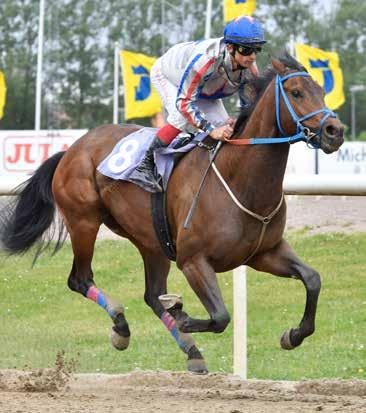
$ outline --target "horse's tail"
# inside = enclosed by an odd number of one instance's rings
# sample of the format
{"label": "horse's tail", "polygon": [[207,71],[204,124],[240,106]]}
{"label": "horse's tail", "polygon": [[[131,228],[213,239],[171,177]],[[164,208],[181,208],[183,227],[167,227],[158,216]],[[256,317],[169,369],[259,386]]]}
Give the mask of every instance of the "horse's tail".
{"label": "horse's tail", "polygon": [[[20,254],[29,250],[36,242],[38,246],[34,262],[38,256],[49,244],[54,237],[56,230],[49,231],[47,238],[43,235],[50,227],[54,220],[55,212],[55,203],[52,191],[52,180],[57,166],[65,152],[58,152],[43,163],[28,180],[18,187],[19,194],[2,209],[0,213],[0,247],[10,254]],[[58,238],[55,246],[54,253],[62,246],[66,233],[62,221],[60,221],[60,225],[57,230],[58,234]]]}

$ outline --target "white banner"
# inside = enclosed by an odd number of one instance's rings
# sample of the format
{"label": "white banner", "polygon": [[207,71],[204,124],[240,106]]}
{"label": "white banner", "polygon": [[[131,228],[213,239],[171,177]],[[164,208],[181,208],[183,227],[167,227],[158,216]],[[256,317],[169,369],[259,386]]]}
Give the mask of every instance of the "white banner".
{"label": "white banner", "polygon": [[1,146],[0,155],[0,175],[13,174],[30,174],[36,169],[47,159],[54,154],[60,151],[65,151],[79,138],[88,131],[86,130],[55,130],[49,131],[45,130],[40,132],[30,131],[0,131],[0,142]]}
{"label": "white banner", "polygon": [[298,142],[290,146],[290,151],[286,170],[286,174],[315,174],[315,161],[316,151],[310,148],[303,142]]}
{"label": "white banner", "polygon": [[350,175],[355,174],[366,174],[366,142],[345,142],[338,151],[332,154],[326,154],[321,150],[316,150],[308,148],[305,143],[300,142],[292,145],[291,146],[286,173],[289,174],[315,174],[316,152],[318,152],[318,174],[325,174]]}
{"label": "white banner", "polygon": [[344,175],[357,174],[362,174],[366,175],[366,142],[345,142],[337,152],[329,155],[324,154],[322,151],[319,151],[319,174],[340,174]]}

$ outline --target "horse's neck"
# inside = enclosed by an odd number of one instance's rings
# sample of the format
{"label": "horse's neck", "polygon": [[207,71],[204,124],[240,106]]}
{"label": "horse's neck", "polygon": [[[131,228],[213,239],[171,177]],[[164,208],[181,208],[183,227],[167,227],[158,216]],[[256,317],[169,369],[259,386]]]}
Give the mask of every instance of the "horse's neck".
{"label": "horse's neck", "polygon": [[[227,144],[225,147],[225,152],[221,163],[227,171],[226,175],[229,179],[228,183],[238,196],[243,203],[253,203],[257,207],[266,209],[271,207],[281,195],[284,175],[288,158],[289,148],[289,144],[273,144],[242,146],[236,146]],[[273,89],[267,90],[256,106],[244,130],[239,138],[266,137],[274,137],[278,136],[275,118],[274,94]]]}

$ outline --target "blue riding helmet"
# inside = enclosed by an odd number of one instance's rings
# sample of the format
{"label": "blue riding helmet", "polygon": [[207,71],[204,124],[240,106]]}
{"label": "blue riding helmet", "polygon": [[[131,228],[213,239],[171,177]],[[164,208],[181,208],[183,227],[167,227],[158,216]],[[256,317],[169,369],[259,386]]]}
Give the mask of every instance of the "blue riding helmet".
{"label": "blue riding helmet", "polygon": [[257,20],[250,16],[240,16],[227,24],[224,30],[224,42],[227,43],[243,45],[258,44],[263,44],[267,42],[264,38],[264,32],[261,23]]}

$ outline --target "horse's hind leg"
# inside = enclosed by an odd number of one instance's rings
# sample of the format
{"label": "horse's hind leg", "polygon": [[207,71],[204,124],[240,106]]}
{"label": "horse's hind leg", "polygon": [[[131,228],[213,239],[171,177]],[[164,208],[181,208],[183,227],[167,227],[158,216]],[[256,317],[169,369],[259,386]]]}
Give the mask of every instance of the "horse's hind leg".
{"label": "horse's hind leg", "polygon": [[315,327],[315,320],[318,298],[321,286],[320,276],[315,270],[305,264],[299,259],[285,240],[282,240],[275,248],[265,253],[259,255],[250,261],[248,265],[257,270],[274,274],[279,276],[296,278],[302,281],[306,289],[306,304],[303,317],[298,327],[286,331],[281,338],[281,344],[282,348],[289,350],[299,346],[305,338],[313,334]]}
{"label": "horse's hind leg", "polygon": [[81,215],[81,211],[77,214],[73,211],[72,215],[62,211],[71,239],[74,256],[72,269],[68,279],[68,285],[70,289],[81,294],[87,298],[93,301],[105,309],[113,321],[114,325],[111,331],[111,341],[113,346],[119,350],[123,350],[127,348],[129,343],[130,335],[129,327],[125,318],[123,306],[99,289],[97,287],[94,282],[92,269],[91,265],[96,237],[100,226],[100,222],[97,211],[89,209],[87,214]]}
{"label": "horse's hind leg", "polygon": [[181,332],[178,328],[176,321],[171,313],[174,311],[174,299],[172,305],[168,303],[163,305],[159,297],[167,294],[167,278],[170,267],[170,262],[165,256],[154,253],[149,253],[145,251],[141,251],[144,259],[145,277],[145,293],[144,297],[145,301],[164,324],[175,340],[180,348],[187,356],[187,367],[189,371],[200,374],[207,374],[207,369],[206,364],[193,339],[189,334]]}

